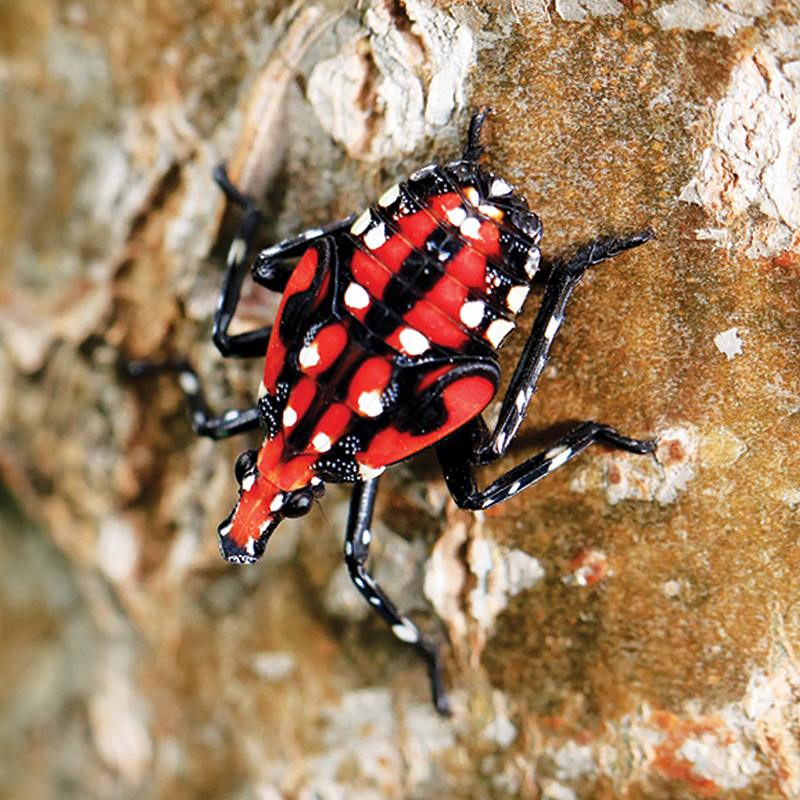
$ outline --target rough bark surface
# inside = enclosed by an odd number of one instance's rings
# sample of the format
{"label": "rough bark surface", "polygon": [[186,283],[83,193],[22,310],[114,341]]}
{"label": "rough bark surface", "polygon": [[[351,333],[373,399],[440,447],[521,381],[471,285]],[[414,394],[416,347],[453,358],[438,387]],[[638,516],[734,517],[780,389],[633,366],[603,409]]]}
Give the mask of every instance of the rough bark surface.
{"label": "rough bark surface", "polygon": [[[9,0],[0,15],[0,796],[16,798],[438,798],[800,798],[799,572],[800,442],[800,33],[795,6],[777,3],[575,1],[442,2],[226,0],[126,3]],[[402,607],[445,648],[455,716],[441,720],[431,708],[424,668],[365,607],[340,564],[348,492],[335,487],[309,517],[284,523],[258,567],[232,567],[218,557],[215,529],[236,498],[232,464],[246,441],[213,442],[193,438],[179,390],[170,375],[133,382],[117,374],[120,358],[191,356],[217,409],[248,406],[259,383],[261,364],[223,361],[208,339],[224,254],[235,224],[210,176],[220,160],[265,203],[264,243],[358,212],[393,181],[425,164],[460,153],[471,106],[493,107],[486,129],[486,163],[524,194],[545,223],[544,253],[552,258],[596,237],[655,226],[657,241],[597,268],[579,287],[518,441],[482,481],[551,442],[577,420],[594,419],[661,442],[656,460],[594,449],[511,501],[480,516],[457,511],[429,453],[390,470],[382,484],[372,570]],[[275,314],[275,299],[251,292],[239,320],[243,329]],[[523,329],[502,351],[510,370],[525,341]]]}

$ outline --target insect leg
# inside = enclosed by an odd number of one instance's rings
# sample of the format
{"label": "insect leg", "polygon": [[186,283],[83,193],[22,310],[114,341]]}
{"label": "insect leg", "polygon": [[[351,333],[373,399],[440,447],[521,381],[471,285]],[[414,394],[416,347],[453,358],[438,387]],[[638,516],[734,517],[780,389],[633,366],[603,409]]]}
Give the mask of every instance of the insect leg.
{"label": "insect leg", "polygon": [[491,109],[485,106],[476,109],[471,118],[468,130],[467,143],[462,156],[463,161],[477,162],[484,149],[480,142],[481,130],[486,117],[490,113]]}
{"label": "insect leg", "polygon": [[603,443],[635,454],[645,454],[655,452],[656,442],[648,440],[638,440],[624,436],[610,426],[589,421],[582,423],[548,449],[533,456],[502,475],[484,490],[478,490],[472,466],[469,462],[470,450],[474,435],[469,424],[436,448],[448,488],[458,506],[470,510],[480,510],[490,508],[510,498],[564,464],[594,443]]}
{"label": "insect leg", "polygon": [[587,269],[607,259],[614,257],[627,250],[644,244],[655,236],[651,228],[631,237],[596,241],[578,251],[568,262],[558,263],[551,272],[536,319],[503,401],[496,426],[489,439],[475,450],[473,461],[478,464],[490,463],[503,454],[519,428],[547,360],[551,345],[564,317],[564,309],[571,294]]}
{"label": "insect leg", "polygon": [[275,269],[280,262],[301,256],[311,245],[322,239],[339,234],[351,226],[354,219],[354,214],[345,219],[329,225],[310,229],[299,235],[288,239],[260,251],[256,258],[252,269],[254,280],[268,288],[280,285],[279,291],[283,291],[290,275],[290,271]]}
{"label": "insect leg", "polygon": [[451,713],[444,691],[442,678],[443,666],[436,646],[421,633],[414,623],[402,614],[366,570],[365,565],[369,556],[369,547],[372,536],[370,529],[378,485],[378,478],[354,484],[344,547],[345,561],[354,584],[374,609],[390,627],[397,638],[413,646],[428,664],[434,704],[438,712],[447,716]]}
{"label": "insect leg", "polygon": [[[271,333],[269,326],[230,336],[228,330],[236,311],[248,265],[247,257],[262,220],[261,210],[257,201],[241,192],[230,179],[224,167],[220,166],[215,171],[215,180],[230,202],[243,208],[242,220],[228,251],[226,262],[226,271],[213,322],[212,339],[223,356],[253,357],[265,355]],[[273,291],[283,292],[290,276],[290,270],[276,268],[280,262],[299,256],[312,244],[319,239],[348,227],[353,222],[351,217],[340,222],[318,229],[313,229],[264,250],[257,256],[252,268],[252,274],[255,281]]]}
{"label": "insect leg", "polygon": [[[228,329],[236,311],[247,270],[247,257],[260,225],[262,217],[259,204],[252,198],[242,194],[229,178],[224,167],[220,165],[214,172],[214,179],[229,201],[243,209],[242,217],[238,230],[229,247],[226,260],[226,270],[213,320],[212,337],[215,345],[223,356],[253,357],[263,356],[266,352],[271,332],[271,327],[265,327],[235,335],[228,335]],[[282,291],[285,285],[285,279],[282,285],[268,286],[276,291]]]}
{"label": "insect leg", "polygon": [[124,365],[125,372],[132,377],[139,377],[166,372],[177,372],[179,384],[186,398],[193,429],[197,434],[215,439],[223,439],[247,431],[257,429],[261,423],[258,407],[242,410],[231,410],[217,417],[213,416],[208,407],[198,376],[189,363],[185,361],[169,362],[133,361]]}

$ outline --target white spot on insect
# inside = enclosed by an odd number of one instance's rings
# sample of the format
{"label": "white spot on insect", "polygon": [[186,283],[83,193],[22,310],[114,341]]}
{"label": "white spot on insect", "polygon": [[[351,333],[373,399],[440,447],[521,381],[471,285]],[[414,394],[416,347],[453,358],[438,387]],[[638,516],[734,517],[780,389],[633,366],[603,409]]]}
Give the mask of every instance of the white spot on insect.
{"label": "white spot on insect", "polygon": [[413,627],[409,621],[404,620],[402,623],[399,623],[392,626],[392,631],[397,638],[406,643],[416,643],[419,639],[419,632]]}
{"label": "white spot on insect", "polygon": [[496,448],[498,452],[502,453],[505,449],[506,444],[508,437],[506,433],[501,433],[496,440]]}
{"label": "white spot on insect", "polygon": [[376,389],[369,391],[365,391],[360,394],[357,402],[359,411],[364,415],[370,417],[377,417],[383,412],[383,406],[381,400],[381,391]]}
{"label": "white spot on insect", "polygon": [[372,228],[364,235],[363,239],[364,243],[370,250],[374,250],[380,247],[385,243],[387,239],[385,223],[382,222]]}
{"label": "white spot on insect", "polygon": [[548,340],[552,340],[555,336],[559,328],[561,323],[561,319],[557,316],[553,316],[549,321],[544,334],[544,338]]}
{"label": "white spot on insect", "polygon": [[316,342],[312,342],[312,343],[301,349],[298,356],[298,360],[301,368],[307,368],[312,367],[319,363],[321,357],[320,356]]}
{"label": "white spot on insect", "polygon": [[506,491],[506,496],[511,497],[519,491],[520,487],[520,483],[521,482],[517,481],[511,485]]}
{"label": "white spot on insect", "polygon": [[495,319],[489,326],[485,335],[488,341],[496,348],[500,346],[504,339],[515,327],[514,323],[503,319]]}
{"label": "white spot on insect", "polygon": [[234,420],[239,416],[239,412],[234,409],[226,411],[223,415],[223,419],[226,421],[230,421]]}
{"label": "white spot on insect", "polygon": [[218,530],[218,532],[221,537],[225,537],[229,535],[233,527],[233,523],[229,523]]}
{"label": "white spot on insect", "polygon": [[508,292],[506,302],[508,309],[515,314],[519,313],[529,293],[529,287],[522,285],[512,286]]}
{"label": "white spot on insect", "polygon": [[255,540],[253,537],[249,537],[245,546],[246,551],[250,556],[254,555],[254,550]]}
{"label": "white spot on insect", "polygon": [[266,396],[267,392],[263,379],[260,383],[257,396],[259,400]]}
{"label": "white spot on insect", "polygon": [[279,510],[282,506],[284,504],[285,496],[283,493],[278,493],[273,499],[270,505],[270,511],[275,512]]}
{"label": "white spot on insect", "polygon": [[459,317],[462,323],[470,329],[475,328],[479,325],[483,319],[485,308],[484,302],[480,300],[465,302],[459,313]]}
{"label": "white spot on insect", "polygon": [[528,254],[524,265],[524,269],[529,278],[533,278],[538,273],[541,257],[540,251],[536,247],[532,247]]}
{"label": "white spot on insect", "polygon": [[353,547],[352,542],[346,540],[344,550],[345,556],[350,557],[353,553]]}
{"label": "white spot on insect", "polygon": [[430,164],[416,171],[410,176],[410,180],[414,181],[418,181],[426,177],[432,173],[436,168],[437,164]]}
{"label": "white spot on insect", "polygon": [[228,266],[234,265],[241,262],[245,259],[247,252],[247,243],[242,237],[236,237],[232,242],[228,252],[227,261]]}
{"label": "white spot on insect", "polygon": [[517,409],[519,413],[522,413],[527,403],[527,397],[524,389],[518,393],[515,403]]}
{"label": "white spot on insect", "polygon": [[255,473],[250,473],[245,475],[242,481],[241,487],[243,492],[247,492],[251,490],[255,482]]}
{"label": "white spot on insect", "polygon": [[430,344],[429,340],[420,332],[413,328],[405,327],[399,332],[399,342],[406,354],[413,356],[420,355],[429,349]]}
{"label": "white spot on insect", "polygon": [[492,204],[482,204],[478,206],[479,213],[480,212],[491,219],[497,222],[501,221],[503,219],[504,213],[500,208]]}
{"label": "white spot on insect", "polygon": [[446,212],[447,221],[457,228],[464,222],[467,217],[467,212],[462,206],[458,206]]}
{"label": "white spot on insect", "polygon": [[464,191],[464,195],[471,205],[477,207],[480,203],[480,196],[477,190],[473,187],[467,187]]}
{"label": "white spot on insect", "polygon": [[199,392],[200,388],[199,382],[196,376],[192,372],[184,371],[179,374],[179,385],[184,392],[189,395],[195,395]]}
{"label": "white spot on insect", "polygon": [[370,544],[372,537],[370,530],[366,529],[362,532],[361,540],[362,538],[362,542],[366,547]]}
{"label": "white spot on insect", "polygon": [[395,185],[386,190],[381,196],[378,201],[378,205],[385,208],[393,204],[399,196],[400,192],[399,184],[395,184]]}
{"label": "white spot on insect", "polygon": [[326,452],[331,448],[332,442],[329,436],[323,432],[319,432],[313,439],[311,443],[313,448],[318,452]]}
{"label": "white spot on insect", "polygon": [[371,221],[371,213],[370,209],[367,209],[354,221],[350,229],[350,232],[355,235],[361,234],[369,225]]}
{"label": "white spot on insect", "polygon": [[358,588],[362,589],[366,586],[365,585],[364,581],[359,577],[354,577],[354,582]]}
{"label": "white spot on insect", "polygon": [[284,427],[288,428],[293,426],[296,422],[298,417],[297,413],[291,406],[287,406],[283,413],[282,420]]}
{"label": "white spot on insect", "polygon": [[310,481],[310,485],[315,486],[319,486],[322,482],[322,480],[318,477],[312,477]]}
{"label": "white spot on insect", "polygon": [[572,453],[572,447],[558,446],[553,448],[545,453],[545,458],[551,462],[548,467],[548,471],[553,471],[565,463],[570,457]]}
{"label": "white spot on insect", "polygon": [[371,480],[377,477],[383,473],[386,467],[373,468],[363,464],[359,464],[359,474],[362,480]]}
{"label": "white spot on insect", "polygon": [[311,228],[300,234],[297,238],[301,240],[307,240],[318,237],[323,234],[323,230],[319,228]]}
{"label": "white spot on insect", "polygon": [[497,178],[492,181],[489,191],[489,195],[494,197],[507,195],[511,193],[512,189],[504,180]]}
{"label": "white spot on insect", "polygon": [[381,600],[378,596],[374,595],[369,597],[369,601],[372,605],[376,606],[376,607],[381,605]]}
{"label": "white spot on insect", "polygon": [[360,285],[356,283],[350,283],[344,295],[344,299],[345,305],[349,308],[358,310],[366,308],[369,304],[370,300],[368,292]]}
{"label": "white spot on insect", "polygon": [[477,239],[480,234],[480,220],[475,217],[468,217],[459,227],[460,232],[466,237],[472,239]]}

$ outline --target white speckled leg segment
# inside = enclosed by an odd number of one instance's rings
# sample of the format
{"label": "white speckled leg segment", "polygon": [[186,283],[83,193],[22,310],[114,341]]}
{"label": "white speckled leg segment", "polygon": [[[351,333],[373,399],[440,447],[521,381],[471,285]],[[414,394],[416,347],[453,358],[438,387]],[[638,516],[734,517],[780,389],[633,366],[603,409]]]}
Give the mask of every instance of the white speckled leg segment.
{"label": "white speckled leg segment", "polygon": [[482,491],[478,490],[468,452],[471,433],[463,429],[437,448],[439,457],[448,488],[459,507],[472,510],[488,509],[507,500],[553,471],[595,442],[601,442],[636,454],[647,454],[655,451],[656,443],[649,440],[638,440],[625,437],[609,426],[587,420],[545,451],[539,453],[508,471]]}
{"label": "white speckled leg segment", "polygon": [[[229,249],[224,280],[215,312],[212,335],[214,343],[223,356],[262,357],[266,354],[272,329],[268,326],[235,335],[229,335],[228,330],[238,307],[242,285],[247,273],[247,257],[261,221],[261,213],[257,202],[241,193],[230,180],[224,168],[220,166],[215,172],[215,180],[230,202],[243,208],[242,221]],[[126,372],[136,377],[163,372],[178,373],[180,385],[185,395],[193,428],[198,435],[221,439],[259,428],[260,424],[259,408],[255,407],[243,410],[231,410],[217,417],[209,410],[197,375],[189,363],[185,360],[162,362],[133,361],[123,367]],[[352,218],[323,228],[311,230],[300,236],[287,240],[262,252],[253,266],[253,277],[260,284],[274,291],[283,292],[291,272],[275,268],[279,262],[299,256],[312,244],[351,224]]]}
{"label": "white speckled leg segment", "polygon": [[[256,200],[241,193],[231,181],[223,167],[218,167],[215,173],[215,180],[230,202],[241,207],[243,212],[239,228],[229,248],[224,280],[214,318],[212,332],[213,341],[223,356],[258,357],[265,356],[271,332],[270,326],[230,336],[228,330],[237,308],[243,283],[247,273],[248,256],[262,220],[261,210]],[[290,276],[289,270],[275,268],[280,262],[301,255],[311,244],[350,225],[352,218],[322,228],[313,229],[299,236],[284,241],[261,252],[252,267],[253,280],[273,291],[283,292]]]}
{"label": "white speckled leg segment", "polygon": [[556,264],[550,272],[541,305],[528,340],[502,403],[495,429],[490,435],[482,419],[478,417],[436,447],[449,490],[460,507],[475,510],[487,509],[508,499],[559,467],[593,443],[602,442],[635,453],[644,454],[655,451],[655,442],[627,438],[609,426],[590,421],[580,425],[549,449],[532,457],[503,475],[482,491],[478,490],[473,467],[490,463],[504,454],[523,420],[547,359],[551,345],[564,317],[564,310],[569,297],[587,269],[602,261],[645,243],[654,237],[652,230],[648,229],[632,237],[594,242],[583,248],[569,261]]}
{"label": "white speckled leg segment", "polygon": [[366,571],[365,565],[369,556],[369,547],[372,537],[370,529],[378,486],[378,478],[356,483],[353,488],[344,549],[345,561],[354,584],[373,608],[389,626],[399,640],[413,646],[428,664],[434,703],[439,713],[449,716],[451,712],[444,692],[442,676],[443,668],[437,647],[419,631],[412,621],[400,612],[383,590]]}
{"label": "white speckled leg segment", "polygon": [[[224,168],[220,166],[215,171],[215,180],[230,202],[241,207],[243,212],[239,227],[230,245],[226,261],[226,272],[213,320],[212,339],[223,356],[255,357],[265,355],[271,330],[267,327],[231,336],[227,333],[237,307],[248,264],[247,257],[261,222],[261,213],[258,203],[253,199],[242,194],[230,180]],[[282,286],[275,289],[281,292]]]}
{"label": "white speckled leg segment", "polygon": [[185,396],[193,429],[198,435],[205,436],[218,440],[260,428],[260,416],[258,407],[241,410],[230,410],[219,416],[214,416],[208,407],[199,378],[189,362],[185,361],[134,361],[124,365],[125,372],[132,377],[142,377],[166,372],[177,373],[179,384]]}
{"label": "white speckled leg segment", "polygon": [[654,236],[652,230],[648,229],[634,236],[594,242],[578,251],[568,262],[559,262],[552,269],[548,278],[544,295],[534,324],[503,401],[496,426],[491,436],[473,455],[474,463],[483,464],[489,463],[503,455],[523,420],[529,403],[535,391],[554,339],[564,318],[564,310],[569,297],[587,269],[624,251],[644,244]]}

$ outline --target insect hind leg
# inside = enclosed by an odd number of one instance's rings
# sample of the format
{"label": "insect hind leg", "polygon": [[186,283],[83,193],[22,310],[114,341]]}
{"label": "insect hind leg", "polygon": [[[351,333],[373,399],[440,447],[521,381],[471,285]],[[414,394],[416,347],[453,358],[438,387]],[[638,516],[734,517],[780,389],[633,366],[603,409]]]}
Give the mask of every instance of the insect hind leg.
{"label": "insect hind leg", "polygon": [[551,346],[564,318],[564,310],[572,292],[588,269],[629,249],[638,247],[654,237],[653,229],[649,228],[631,237],[597,240],[582,248],[568,261],[556,263],[548,278],[544,295],[530,334],[504,397],[495,427],[490,437],[476,446],[472,459],[475,464],[488,464],[504,454],[524,418],[529,404],[547,361]]}
{"label": "insect hind leg", "polygon": [[[237,308],[248,265],[248,255],[256,236],[262,220],[261,210],[257,201],[241,192],[231,180],[223,166],[218,166],[214,173],[214,179],[229,201],[243,209],[242,217],[237,231],[229,247],[226,259],[226,270],[213,320],[212,341],[223,356],[256,357],[265,355],[271,333],[271,327],[265,327],[230,336],[228,330]],[[282,284],[279,279],[271,288],[282,292],[286,282],[284,278]]]}
{"label": "insect hind leg", "polygon": [[480,138],[483,124],[487,116],[491,110],[489,107],[484,106],[477,109],[473,114],[470,121],[465,149],[462,156],[462,160],[468,162],[476,162],[484,150],[484,146],[480,144]]}
{"label": "insect hind leg", "polygon": [[564,317],[564,309],[573,290],[587,269],[626,250],[642,245],[655,236],[651,228],[633,236],[596,241],[581,249],[568,261],[556,264],[550,274],[534,325],[501,406],[496,426],[490,435],[481,417],[475,419],[437,446],[437,452],[449,490],[459,507],[476,510],[489,508],[508,499],[545,476],[597,441],[634,453],[643,454],[655,452],[656,442],[626,437],[610,426],[591,421],[582,423],[551,447],[532,457],[502,475],[483,491],[478,489],[473,467],[493,462],[506,452],[522,421],[546,363],[551,345]]}

